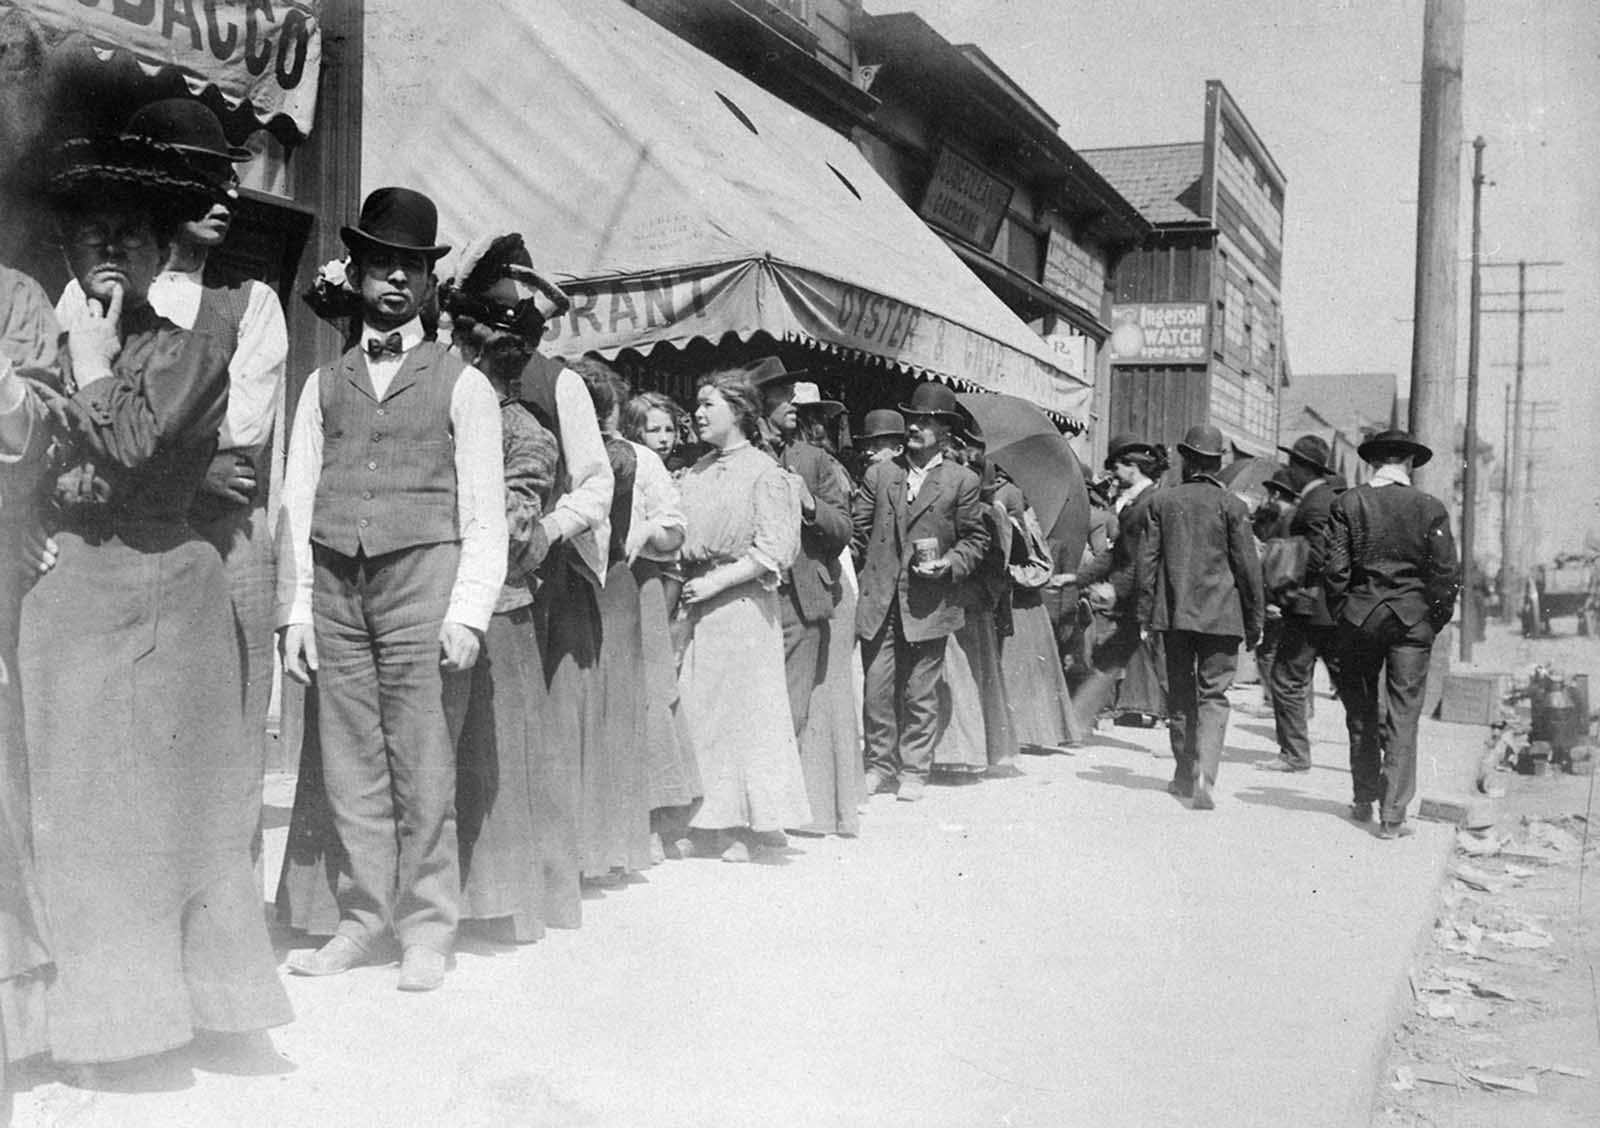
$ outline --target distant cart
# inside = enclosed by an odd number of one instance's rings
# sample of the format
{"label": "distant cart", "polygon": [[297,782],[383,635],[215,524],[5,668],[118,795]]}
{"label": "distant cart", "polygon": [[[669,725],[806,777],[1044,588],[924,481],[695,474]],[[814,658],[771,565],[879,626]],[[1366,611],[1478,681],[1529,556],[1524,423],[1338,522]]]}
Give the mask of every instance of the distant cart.
{"label": "distant cart", "polygon": [[1577,634],[1591,636],[1600,635],[1600,574],[1594,554],[1565,554],[1557,557],[1553,566],[1538,565],[1526,582],[1521,611],[1521,625],[1526,638],[1550,633],[1550,621],[1554,618],[1577,616]]}

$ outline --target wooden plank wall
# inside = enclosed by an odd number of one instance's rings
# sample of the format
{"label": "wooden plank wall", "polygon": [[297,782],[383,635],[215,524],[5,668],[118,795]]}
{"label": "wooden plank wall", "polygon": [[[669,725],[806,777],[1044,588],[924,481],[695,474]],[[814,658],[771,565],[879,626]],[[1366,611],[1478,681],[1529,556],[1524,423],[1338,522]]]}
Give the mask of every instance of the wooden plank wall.
{"label": "wooden plank wall", "polygon": [[1150,441],[1165,444],[1175,460],[1175,446],[1190,426],[1207,421],[1209,406],[1209,381],[1205,367],[1127,366],[1119,365],[1112,367],[1108,435],[1130,431]]}

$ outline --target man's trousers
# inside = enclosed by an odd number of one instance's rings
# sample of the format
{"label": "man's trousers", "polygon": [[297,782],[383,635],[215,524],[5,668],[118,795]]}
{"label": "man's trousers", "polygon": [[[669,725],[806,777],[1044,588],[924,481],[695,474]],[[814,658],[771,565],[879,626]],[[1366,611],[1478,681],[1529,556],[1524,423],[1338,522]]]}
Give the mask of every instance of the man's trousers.
{"label": "man's trousers", "polygon": [[[1386,606],[1380,606],[1358,627],[1343,621],[1338,626],[1338,644],[1342,658],[1338,688],[1346,716],[1355,803],[1380,802],[1382,822],[1402,823],[1416,788],[1416,754],[1417,734],[1435,632],[1426,619],[1408,627]],[[1386,708],[1379,713],[1379,693],[1384,693]]]}
{"label": "man's trousers", "polygon": [[1170,746],[1175,760],[1174,779],[1182,785],[1203,778],[1209,783],[1216,782],[1229,714],[1227,694],[1236,672],[1239,637],[1170,630],[1163,634],[1168,681]]}
{"label": "man's trousers", "polygon": [[931,769],[934,749],[938,737],[939,695],[947,638],[942,636],[928,641],[910,642],[903,637],[897,601],[890,609],[876,635],[862,641],[864,676],[863,728],[868,768],[888,779],[904,776],[927,777]]}
{"label": "man's trousers", "polygon": [[1340,662],[1335,627],[1315,625],[1301,615],[1283,615],[1275,652],[1267,677],[1273,707],[1276,737],[1281,758],[1296,767],[1309,769],[1311,762],[1308,728],[1308,711],[1316,659],[1322,657],[1337,688]]}
{"label": "man's trousers", "polygon": [[440,630],[457,570],[460,546],[451,543],[415,547],[375,557],[349,557],[314,544],[313,618],[319,661],[316,685],[327,797],[349,865],[339,881],[340,933],[368,949],[391,928],[403,946],[421,945],[448,954],[453,946],[460,901],[455,804],[455,755],[445,709],[445,694],[470,692],[470,671],[446,674],[441,670]]}

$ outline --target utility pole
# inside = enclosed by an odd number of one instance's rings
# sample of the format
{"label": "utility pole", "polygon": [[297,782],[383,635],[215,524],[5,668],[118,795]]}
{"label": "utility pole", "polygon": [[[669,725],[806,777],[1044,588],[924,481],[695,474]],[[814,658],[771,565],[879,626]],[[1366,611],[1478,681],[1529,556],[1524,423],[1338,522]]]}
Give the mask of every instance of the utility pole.
{"label": "utility pole", "polygon": [[1528,307],[1527,300],[1530,296],[1560,294],[1559,290],[1528,290],[1526,273],[1530,267],[1556,267],[1564,264],[1555,260],[1520,260],[1514,263],[1489,263],[1481,265],[1491,268],[1516,268],[1518,281],[1516,291],[1493,291],[1479,296],[1507,297],[1515,295],[1517,302],[1515,309],[1486,309],[1481,312],[1491,314],[1515,314],[1517,318],[1516,354],[1512,413],[1511,448],[1508,453],[1506,488],[1509,496],[1505,508],[1506,517],[1501,530],[1502,577],[1501,601],[1503,610],[1509,617],[1511,604],[1520,592],[1522,579],[1526,571],[1522,559],[1527,547],[1523,526],[1526,500],[1526,488],[1522,474],[1523,416],[1526,370],[1530,366],[1526,360],[1526,326],[1528,315],[1562,313],[1559,307]]}
{"label": "utility pole", "polygon": [[[1463,64],[1465,0],[1426,0],[1424,18],[1413,354],[1411,372],[1410,425],[1416,439],[1435,450],[1453,451],[1457,329],[1457,252],[1462,121],[1461,86]],[[1441,459],[1442,471],[1424,467],[1413,475],[1419,486],[1453,501],[1449,459]],[[1442,473],[1442,484],[1429,480]]]}
{"label": "utility pole", "polygon": [[1480,338],[1482,189],[1484,184],[1483,161],[1486,139],[1481,134],[1473,141],[1472,213],[1467,400],[1464,440],[1463,508],[1461,521],[1462,599],[1462,623],[1459,652],[1463,663],[1470,662],[1476,634],[1482,627],[1479,601],[1476,597],[1476,564],[1475,555],[1477,480],[1477,436]]}

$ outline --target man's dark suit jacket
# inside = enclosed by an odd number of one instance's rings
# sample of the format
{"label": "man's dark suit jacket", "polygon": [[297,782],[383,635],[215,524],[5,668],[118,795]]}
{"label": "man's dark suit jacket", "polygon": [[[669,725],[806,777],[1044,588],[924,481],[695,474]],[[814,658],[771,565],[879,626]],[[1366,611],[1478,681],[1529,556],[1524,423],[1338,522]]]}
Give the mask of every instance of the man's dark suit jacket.
{"label": "man's dark suit jacket", "polygon": [[1288,535],[1305,537],[1308,547],[1305,585],[1290,596],[1283,609],[1286,613],[1302,617],[1315,626],[1331,626],[1333,621],[1329,614],[1322,577],[1326,564],[1326,532],[1338,487],[1332,479],[1322,478],[1303,494],[1290,519]]}
{"label": "man's dark suit jacket", "polygon": [[1332,618],[1359,626],[1380,606],[1388,606],[1399,621],[1410,627],[1426,617],[1437,632],[1451,619],[1459,586],[1458,559],[1446,509],[1437,499],[1409,485],[1394,483],[1380,486],[1362,485],[1346,491],[1333,502],[1328,529],[1328,559],[1324,580]]}
{"label": "man's dark suit jacket", "polygon": [[[859,638],[870,639],[881,629],[891,605],[898,601],[904,639],[910,642],[932,641],[961,629],[966,619],[958,598],[958,584],[970,576],[988,547],[990,536],[983,517],[978,478],[969,469],[947,458],[929,473],[913,501],[906,500],[907,466],[900,459],[877,463],[868,468],[853,508],[854,546],[863,563],[859,581],[856,630]],[[914,541],[933,537],[953,565],[950,574],[939,578],[925,578],[911,573]]]}
{"label": "man's dark suit jacket", "polygon": [[1175,630],[1239,638],[1252,646],[1260,638],[1264,611],[1262,576],[1248,509],[1241,499],[1208,475],[1198,475],[1179,485],[1158,491],[1148,507],[1148,527],[1141,542],[1139,620],[1157,631]]}
{"label": "man's dark suit jacket", "polygon": [[800,477],[805,483],[815,502],[814,515],[802,521],[800,551],[791,568],[793,594],[800,618],[809,623],[828,620],[836,603],[840,555],[850,540],[852,529],[849,499],[843,484],[847,478],[842,469],[827,452],[808,443],[798,441],[788,445],[782,452],[780,461],[784,468]]}
{"label": "man's dark suit jacket", "polygon": [[1108,550],[1096,556],[1077,576],[1080,591],[1094,583],[1106,581],[1112,585],[1116,600],[1113,614],[1119,618],[1133,618],[1137,611],[1139,583],[1137,573],[1140,557],[1140,544],[1145,533],[1148,508],[1160,487],[1152,483],[1117,514],[1117,533]]}

